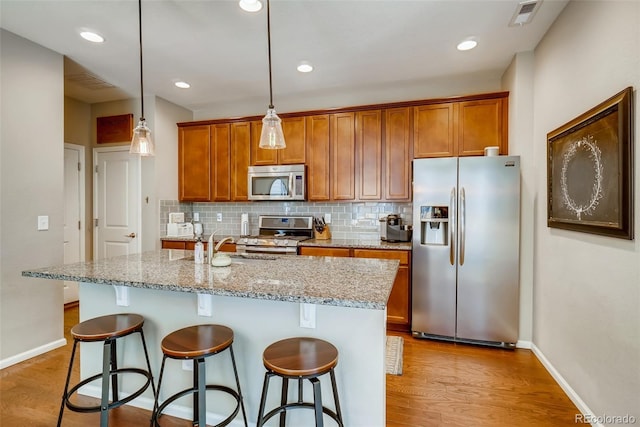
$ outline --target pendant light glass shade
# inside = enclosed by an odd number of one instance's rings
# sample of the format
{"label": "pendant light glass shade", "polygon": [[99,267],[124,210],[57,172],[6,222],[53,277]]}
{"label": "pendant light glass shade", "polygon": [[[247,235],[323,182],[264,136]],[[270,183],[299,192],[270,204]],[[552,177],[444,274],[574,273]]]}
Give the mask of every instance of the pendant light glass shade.
{"label": "pendant light glass shade", "polygon": [[130,148],[130,153],[135,154],[139,154],[142,156],[155,156],[155,147],[151,138],[151,132],[144,118],[141,118],[137,125],[133,131],[133,136]]}
{"label": "pendant light glass shade", "polygon": [[142,156],[155,156],[155,147],[151,138],[151,132],[144,117],[144,101],[143,78],[143,67],[142,44],[142,13],[141,0],[138,0],[139,12],[139,47],[140,69],[140,87],[141,109],[141,118],[137,125],[133,130],[133,136],[130,147],[130,154],[138,154]]}
{"label": "pendant light glass shade", "polygon": [[266,115],[262,120],[263,124],[259,144],[259,148],[266,149],[281,149],[286,148],[286,145],[282,128],[281,120],[276,113],[273,103],[272,78],[271,53],[270,30],[270,1],[267,0],[267,24],[268,46],[269,83],[270,101]]}
{"label": "pendant light glass shade", "polygon": [[265,116],[262,120],[262,128],[259,147],[265,149],[279,149],[286,148],[281,122],[282,122],[276,113],[275,108],[269,108]]}

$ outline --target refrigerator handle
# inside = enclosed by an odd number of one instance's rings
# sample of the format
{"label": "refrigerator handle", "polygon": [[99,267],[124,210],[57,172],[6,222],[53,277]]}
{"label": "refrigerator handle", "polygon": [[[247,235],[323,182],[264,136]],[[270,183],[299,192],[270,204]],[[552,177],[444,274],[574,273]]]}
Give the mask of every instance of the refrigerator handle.
{"label": "refrigerator handle", "polygon": [[450,197],[450,208],[451,214],[449,220],[449,235],[450,257],[450,264],[454,266],[455,260],[455,244],[456,240],[455,236],[456,222],[456,187],[452,187]]}
{"label": "refrigerator handle", "polygon": [[460,224],[459,261],[460,266],[464,265],[465,253],[465,228],[466,216],[465,209],[466,205],[465,196],[465,191],[464,187],[461,187],[460,192]]}

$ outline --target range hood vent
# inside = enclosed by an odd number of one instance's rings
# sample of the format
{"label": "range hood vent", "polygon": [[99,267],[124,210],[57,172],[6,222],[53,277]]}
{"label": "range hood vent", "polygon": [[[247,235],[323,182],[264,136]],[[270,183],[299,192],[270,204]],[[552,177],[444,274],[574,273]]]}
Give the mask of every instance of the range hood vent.
{"label": "range hood vent", "polygon": [[532,0],[519,3],[513,16],[510,21],[509,26],[521,26],[530,23],[541,4],[543,0]]}

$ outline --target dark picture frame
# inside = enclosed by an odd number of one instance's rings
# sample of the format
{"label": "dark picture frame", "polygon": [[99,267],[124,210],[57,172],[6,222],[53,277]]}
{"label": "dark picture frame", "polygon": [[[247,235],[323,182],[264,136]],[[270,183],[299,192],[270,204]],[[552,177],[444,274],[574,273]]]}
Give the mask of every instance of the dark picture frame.
{"label": "dark picture frame", "polygon": [[550,227],[595,234],[630,240],[634,239],[633,208],[633,162],[634,152],[633,113],[633,87],[628,87],[580,116],[547,134],[547,181],[548,189],[547,212],[547,223]]}

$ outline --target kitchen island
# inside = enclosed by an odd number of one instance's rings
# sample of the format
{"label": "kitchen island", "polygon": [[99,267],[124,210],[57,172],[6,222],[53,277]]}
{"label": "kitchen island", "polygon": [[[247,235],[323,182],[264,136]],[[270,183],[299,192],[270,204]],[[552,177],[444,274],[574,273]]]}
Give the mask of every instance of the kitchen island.
{"label": "kitchen island", "polygon": [[[232,264],[226,268],[194,264],[192,251],[161,250],[152,252],[22,272],[27,276],[80,282],[80,320],[115,313],[137,312],[145,317],[145,332],[154,374],[157,378],[162,357],[160,342],[165,335],[177,329],[193,324],[214,323],[230,326],[235,332],[234,348],[248,417],[251,425],[255,423],[264,373],[261,356],[265,347],[278,340],[294,336],[308,336],[324,339],[334,344],[340,353],[336,374],[345,425],[375,427],[385,425],[385,377],[386,305],[398,267],[398,261],[369,259],[295,256],[245,258],[239,255],[232,257]],[[179,361],[168,361],[162,399],[178,390],[189,386],[192,376]],[[82,343],[81,378],[101,370],[101,345],[94,343]],[[228,355],[214,356],[207,371],[208,381],[233,384],[233,375]],[[216,424],[230,411],[232,402],[216,401],[217,393],[208,393],[208,423]],[[124,352],[123,364],[143,366],[144,361],[139,342],[133,338],[118,348]],[[165,413],[185,418],[191,417],[191,400],[187,398],[168,408]],[[312,411],[293,411],[290,416],[290,425],[310,425],[313,418]],[[131,403],[151,410],[153,397],[150,389]],[[272,389],[268,405],[277,406],[280,394]],[[83,389],[86,394],[99,395],[99,383]],[[328,384],[323,377],[325,402],[332,407]],[[308,383],[305,387],[305,398],[312,396]],[[127,383],[123,381],[124,392],[128,392]],[[239,417],[233,425],[242,425]]]}

